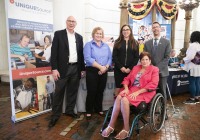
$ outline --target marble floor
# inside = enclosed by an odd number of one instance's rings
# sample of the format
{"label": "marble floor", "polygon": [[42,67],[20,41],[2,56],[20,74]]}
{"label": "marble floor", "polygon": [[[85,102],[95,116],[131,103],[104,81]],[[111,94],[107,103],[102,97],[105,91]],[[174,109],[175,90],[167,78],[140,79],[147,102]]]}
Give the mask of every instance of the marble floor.
{"label": "marble floor", "polygon": [[[91,120],[87,121],[84,116],[84,114],[80,114],[81,116],[80,120],[75,120],[67,116],[62,115],[57,123],[52,129],[48,129],[48,122],[50,118],[51,112],[33,118],[16,123],[11,122],[11,108],[10,93],[9,84],[5,83],[0,83],[0,139],[5,140],[59,140],[92,140],[115,139],[113,138],[103,138],[99,133],[104,119],[100,116],[98,114],[94,114]],[[175,114],[174,112],[169,99],[168,104],[168,113],[169,119],[165,123],[162,129],[156,134],[152,133],[148,126],[142,129],[140,133],[140,139],[143,140],[200,140],[200,104],[192,105],[186,105],[182,102],[189,97],[189,93],[184,93],[174,96],[172,96],[175,107]],[[121,129],[122,125],[122,120],[119,120],[116,126],[116,133]],[[132,140],[136,139],[136,135],[133,134]]]}

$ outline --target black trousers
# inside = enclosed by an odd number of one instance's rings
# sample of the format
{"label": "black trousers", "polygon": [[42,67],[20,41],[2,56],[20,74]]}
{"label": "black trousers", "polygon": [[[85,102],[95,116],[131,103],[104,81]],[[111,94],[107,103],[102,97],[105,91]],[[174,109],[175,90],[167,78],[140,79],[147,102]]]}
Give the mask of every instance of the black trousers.
{"label": "black trousers", "polygon": [[52,118],[58,119],[60,116],[62,112],[63,101],[65,92],[66,90],[66,99],[67,97],[65,113],[73,113],[74,108],[76,103],[76,101],[79,85],[80,80],[79,77],[78,69],[78,65],[77,64],[75,65],[69,65],[68,68],[66,75],[66,77],[55,82],[56,87],[55,92],[53,98],[52,114]]}
{"label": "black trousers", "polygon": [[89,114],[93,113],[93,111],[97,112],[101,112],[102,110],[103,93],[106,86],[107,78],[107,72],[101,75],[98,74],[99,69],[92,67],[86,67],[86,85],[87,89],[86,106],[86,113]]}
{"label": "black trousers", "polygon": [[50,109],[52,106],[53,98],[53,94],[55,93],[51,92],[53,93],[48,93],[47,100],[47,104],[46,107],[47,105],[46,109]]}

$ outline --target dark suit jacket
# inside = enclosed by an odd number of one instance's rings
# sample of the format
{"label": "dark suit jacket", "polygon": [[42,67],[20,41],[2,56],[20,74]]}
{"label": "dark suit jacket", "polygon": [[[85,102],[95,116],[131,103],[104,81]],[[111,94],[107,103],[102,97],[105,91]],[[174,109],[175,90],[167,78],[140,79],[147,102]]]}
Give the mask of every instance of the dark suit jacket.
{"label": "dark suit jacket", "polygon": [[120,47],[118,48],[114,47],[113,50],[113,62],[115,63],[115,67],[119,69],[120,69],[125,66],[125,62],[126,63],[126,67],[130,69],[130,71],[133,67],[133,66],[137,65],[139,58],[139,46],[135,44],[134,44],[135,49],[132,49],[132,46],[130,46],[130,41],[128,41],[128,47],[126,51],[126,42],[127,41],[123,40]]}
{"label": "dark suit jacket", "polygon": [[168,66],[168,62],[170,55],[171,49],[171,45],[169,41],[169,40],[166,39],[161,37],[159,41],[157,49],[155,54],[153,56],[153,39],[149,40],[150,41],[145,42],[144,47],[144,51],[149,52],[151,54],[152,58],[152,63],[153,65],[158,67],[159,69],[159,70],[161,77],[164,77],[169,75]]}
{"label": "dark suit jacket", "polygon": [[[66,75],[67,70],[69,61],[69,46],[67,33],[66,29],[58,31],[55,32],[53,41],[51,51],[51,62],[52,70],[56,70],[57,69],[59,71],[61,79],[62,77],[63,79]],[[83,53],[83,41],[82,36],[77,33],[75,33],[76,43],[78,62],[78,68],[80,79],[81,77],[81,71],[85,70],[85,67]]]}

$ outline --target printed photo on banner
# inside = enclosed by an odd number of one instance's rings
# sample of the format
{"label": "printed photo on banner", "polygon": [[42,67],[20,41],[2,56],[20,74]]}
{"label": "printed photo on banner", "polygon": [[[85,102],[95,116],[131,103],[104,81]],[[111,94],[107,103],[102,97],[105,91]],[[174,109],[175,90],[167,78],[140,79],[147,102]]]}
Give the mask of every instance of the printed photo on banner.
{"label": "printed photo on banner", "polygon": [[52,45],[53,34],[51,33],[45,32],[47,33],[39,32],[39,31],[34,33],[37,35],[37,39],[35,39],[35,51],[36,65],[37,69],[39,67],[46,67],[50,66],[51,49]]}
{"label": "printed photo on banner", "polygon": [[17,119],[18,118],[23,117],[27,115],[31,115],[38,112],[38,102],[37,89],[37,85],[35,79],[36,78],[26,78],[24,79],[14,80],[13,83],[13,94],[15,106],[15,111]]}
{"label": "printed photo on banner", "polygon": [[11,64],[12,70],[19,69],[31,68],[42,67],[46,67],[50,66],[51,48],[52,43],[52,39],[53,33],[37,31],[21,30],[14,29],[10,29],[10,48]]}
{"label": "printed photo on banner", "polygon": [[150,12],[147,16],[140,20],[135,20],[130,17],[129,18],[129,25],[131,26],[133,34],[135,39],[138,40],[139,46],[139,52],[141,53],[143,50],[145,41],[146,41],[152,38],[152,32],[151,28],[152,20],[152,12]]}
{"label": "printed photo on banner", "polygon": [[52,75],[45,75],[41,76],[37,76],[37,85],[41,85],[37,87],[38,89],[38,97],[39,111],[43,111],[49,109],[53,108],[52,107],[53,97],[55,90],[55,83],[53,78]]}
{"label": "printed photo on banner", "polygon": [[36,68],[35,64],[34,49],[35,47],[33,41],[34,43],[34,31],[23,30],[11,29],[10,30],[10,50],[11,62],[11,66],[12,70],[18,69],[31,68]]}
{"label": "printed photo on banner", "polygon": [[[129,18],[129,24],[132,28],[133,34],[135,39],[138,40],[139,46],[139,50],[140,54],[142,52],[144,47],[144,43],[148,40],[153,38],[152,27],[152,10],[147,16],[140,20],[135,20],[130,17]],[[163,18],[161,14],[157,11],[156,12],[156,17],[157,21],[161,24],[161,36],[170,40],[171,34],[171,23]]]}
{"label": "printed photo on banner", "polygon": [[[13,122],[18,122],[18,121],[26,119],[42,114],[43,111],[47,112],[51,105],[52,101],[51,98],[48,98],[49,84],[46,85],[47,81],[47,75],[52,80],[51,73],[52,75],[50,62],[51,52],[51,48],[53,36],[53,0],[17,0],[5,1],[6,9],[6,18],[8,22],[7,31],[9,36],[8,45],[8,51],[10,75],[10,85],[12,90],[11,92],[12,118]],[[40,81],[37,81],[40,76],[44,78],[44,84],[41,84]]]}

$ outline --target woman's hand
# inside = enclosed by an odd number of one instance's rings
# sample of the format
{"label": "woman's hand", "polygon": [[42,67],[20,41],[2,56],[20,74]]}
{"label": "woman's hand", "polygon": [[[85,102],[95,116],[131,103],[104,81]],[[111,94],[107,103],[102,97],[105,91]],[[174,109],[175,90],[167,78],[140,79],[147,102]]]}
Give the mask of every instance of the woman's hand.
{"label": "woman's hand", "polygon": [[127,88],[126,88],[119,93],[120,94],[128,95],[127,94],[129,93],[129,89]]}
{"label": "woman's hand", "polygon": [[45,57],[41,57],[41,60],[46,60],[46,58]]}
{"label": "woman's hand", "polygon": [[128,68],[126,68],[125,73],[130,73],[131,70]]}
{"label": "woman's hand", "polygon": [[124,67],[123,66],[120,70],[124,73],[126,73],[126,68]]}
{"label": "woman's hand", "polygon": [[103,66],[99,69],[101,70],[97,73],[100,75],[101,75],[107,71],[107,70],[106,66]]}
{"label": "woman's hand", "polygon": [[133,92],[133,93],[129,95],[129,97],[135,100],[136,98],[139,94],[138,92]]}

